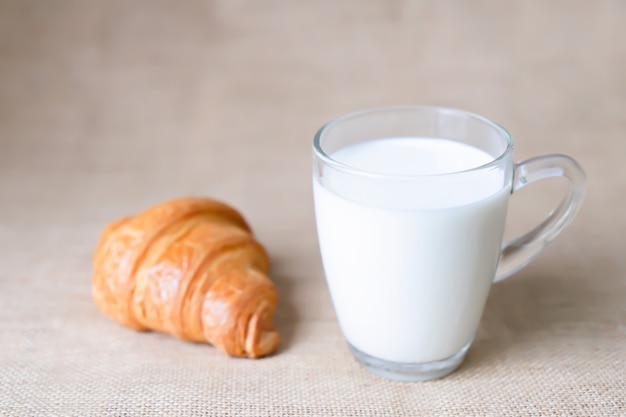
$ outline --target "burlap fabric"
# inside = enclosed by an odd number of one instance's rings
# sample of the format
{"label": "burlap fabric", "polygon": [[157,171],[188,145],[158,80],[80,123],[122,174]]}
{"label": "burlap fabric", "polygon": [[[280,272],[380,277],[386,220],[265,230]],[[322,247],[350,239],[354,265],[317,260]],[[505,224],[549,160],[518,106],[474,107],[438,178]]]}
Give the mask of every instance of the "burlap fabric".
{"label": "burlap fabric", "polygon": [[[626,3],[622,1],[472,1],[468,2],[332,1],[221,1],[199,2],[0,1],[0,416],[214,416],[626,415],[626,169]],[[575,156],[589,173],[589,191],[582,211],[570,229],[533,265],[492,289],[477,339],[461,369],[445,379],[426,383],[393,383],[368,374],[352,361],[340,333],[324,281],[315,234],[310,181],[310,144],[317,127],[338,114],[369,106],[406,103],[435,104],[464,108],[486,115],[509,128],[517,141],[516,159],[557,151]],[[214,196],[233,204],[245,214],[274,259],[273,274],[282,296],[276,319],[284,341],[279,354],[259,361],[227,358],[208,345],[186,343],[158,334],[133,332],[114,323],[97,311],[90,294],[91,254],[103,224],[118,216],[131,213],[168,198],[189,194]],[[513,198],[508,236],[518,233],[536,223],[556,201],[560,184],[547,183]]]}

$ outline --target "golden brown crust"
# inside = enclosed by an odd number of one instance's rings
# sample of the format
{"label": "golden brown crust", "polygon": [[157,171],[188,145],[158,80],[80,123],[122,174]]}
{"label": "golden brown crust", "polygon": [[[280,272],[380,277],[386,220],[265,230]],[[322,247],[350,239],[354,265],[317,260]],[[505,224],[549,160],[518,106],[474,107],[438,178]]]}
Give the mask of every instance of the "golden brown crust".
{"label": "golden brown crust", "polygon": [[103,232],[94,255],[93,296],[98,307],[116,321],[135,329],[161,331],[186,340],[209,342],[231,356],[261,357],[274,352],[280,343],[278,333],[271,319],[278,301],[277,289],[267,276],[270,265],[269,257],[264,249],[253,237],[245,220],[237,211],[223,203],[206,198],[183,198],[159,204],[136,216],[123,218],[110,224]]}

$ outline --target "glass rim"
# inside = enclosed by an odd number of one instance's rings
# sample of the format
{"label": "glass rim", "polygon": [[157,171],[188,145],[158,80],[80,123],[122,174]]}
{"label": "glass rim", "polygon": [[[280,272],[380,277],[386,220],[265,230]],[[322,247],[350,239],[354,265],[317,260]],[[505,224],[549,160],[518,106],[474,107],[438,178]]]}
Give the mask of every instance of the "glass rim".
{"label": "glass rim", "polygon": [[[478,171],[487,170],[500,164],[502,160],[512,153],[514,149],[514,144],[510,133],[501,125],[481,115],[460,109],[439,106],[417,105],[400,105],[396,106],[389,106],[375,107],[358,110],[336,117],[325,124],[317,131],[314,137],[313,146],[314,155],[328,165],[339,170],[353,174],[381,179],[388,178],[404,179],[434,177],[443,177],[469,173]],[[500,133],[506,142],[506,146],[503,152],[485,164],[463,170],[432,174],[390,174],[371,171],[354,167],[336,160],[323,150],[321,145],[321,141],[326,131],[341,122],[370,113],[377,113],[393,111],[401,111],[399,110],[426,111],[435,111],[439,113],[445,113],[453,115],[469,117],[488,125]]]}

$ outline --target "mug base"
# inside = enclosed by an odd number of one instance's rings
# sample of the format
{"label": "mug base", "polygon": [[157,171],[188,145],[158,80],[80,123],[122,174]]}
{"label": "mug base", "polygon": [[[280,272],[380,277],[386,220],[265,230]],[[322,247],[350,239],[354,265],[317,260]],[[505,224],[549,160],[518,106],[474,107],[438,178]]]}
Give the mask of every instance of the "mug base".
{"label": "mug base", "polygon": [[442,360],[423,363],[403,363],[393,362],[373,357],[361,351],[348,343],[349,349],[358,363],[371,373],[384,378],[396,381],[407,382],[414,382],[427,381],[441,378],[451,373],[459,367],[463,360],[471,344],[471,341],[453,356]]}

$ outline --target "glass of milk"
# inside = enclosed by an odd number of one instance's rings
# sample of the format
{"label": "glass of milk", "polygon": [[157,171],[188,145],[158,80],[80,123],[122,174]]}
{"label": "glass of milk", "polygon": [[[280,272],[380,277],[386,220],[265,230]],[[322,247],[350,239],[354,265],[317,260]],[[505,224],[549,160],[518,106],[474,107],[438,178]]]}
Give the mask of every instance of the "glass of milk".
{"label": "glass of milk", "polygon": [[[371,372],[394,380],[411,381],[429,380],[447,375],[459,366],[474,338],[491,284],[521,269],[543,250],[572,220],[580,206],[585,188],[585,174],[576,161],[564,155],[546,155],[515,164],[512,159],[513,141],[505,129],[484,117],[459,110],[434,107],[405,106],[364,110],[340,117],[323,126],[316,134],[313,146],[313,183],[316,219],[321,254],[327,282],[341,329],[356,360]],[[568,179],[569,188],[560,205],[534,230],[510,242],[502,242],[509,195],[537,180],[559,176]]]}

